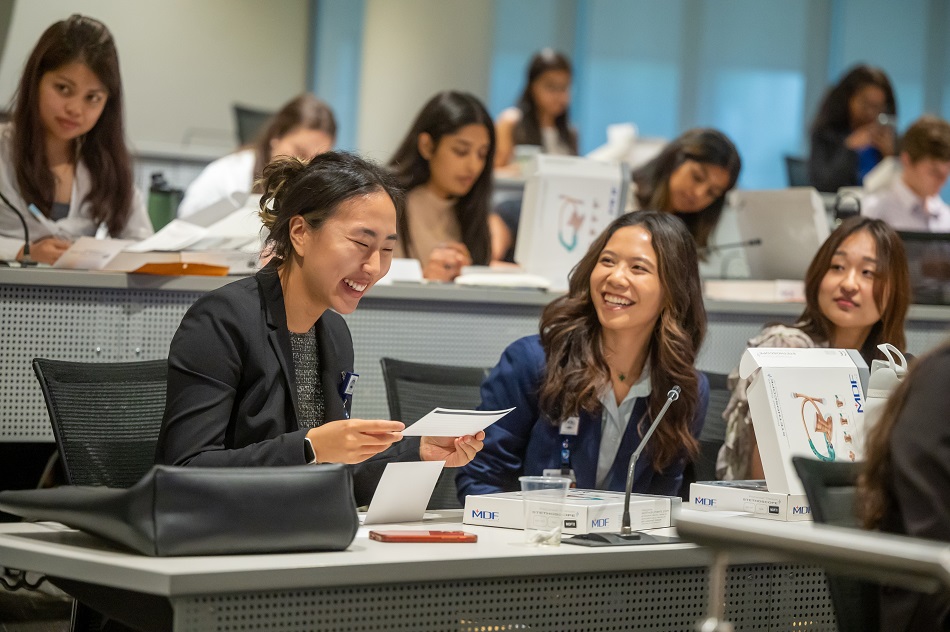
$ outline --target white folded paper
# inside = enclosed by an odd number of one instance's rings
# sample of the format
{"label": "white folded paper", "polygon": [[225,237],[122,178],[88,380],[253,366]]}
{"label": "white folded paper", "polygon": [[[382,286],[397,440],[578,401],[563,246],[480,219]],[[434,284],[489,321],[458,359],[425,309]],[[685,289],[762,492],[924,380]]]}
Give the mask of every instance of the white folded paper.
{"label": "white folded paper", "polygon": [[437,408],[432,411],[402,431],[403,436],[439,436],[456,437],[475,434],[496,422],[515,408],[510,408],[505,410],[489,411],[459,410]]}
{"label": "white folded paper", "polygon": [[400,522],[411,522],[420,521],[424,518],[426,506],[434,490],[445,461],[420,461],[388,463],[377,487],[363,523],[367,525]]}

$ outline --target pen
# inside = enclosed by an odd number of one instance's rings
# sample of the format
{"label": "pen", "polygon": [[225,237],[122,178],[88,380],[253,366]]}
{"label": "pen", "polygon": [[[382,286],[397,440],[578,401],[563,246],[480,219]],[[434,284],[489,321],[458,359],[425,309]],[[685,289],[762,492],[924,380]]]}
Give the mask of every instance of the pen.
{"label": "pen", "polygon": [[68,236],[62,232],[58,225],[45,216],[35,204],[31,203],[26,207],[32,216],[54,237],[68,239]]}

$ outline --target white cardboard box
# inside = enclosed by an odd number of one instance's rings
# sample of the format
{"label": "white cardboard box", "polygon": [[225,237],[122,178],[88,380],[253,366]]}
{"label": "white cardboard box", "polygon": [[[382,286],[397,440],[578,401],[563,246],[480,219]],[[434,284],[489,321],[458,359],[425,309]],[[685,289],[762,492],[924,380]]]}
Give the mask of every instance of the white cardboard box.
{"label": "white cardboard box", "polygon": [[746,351],[740,362],[739,374],[743,378],[754,376],[746,394],[769,492],[778,494],[803,495],[804,491],[791,460],[795,456],[832,461],[857,461],[863,458],[862,444],[864,435],[864,397],[862,383],[866,382],[867,366],[857,352],[840,349],[751,348]]}
{"label": "white cardboard box", "polygon": [[[563,534],[579,534],[595,532],[619,532],[622,525],[624,493],[596,490],[569,489],[565,505]],[[524,529],[524,510],[521,492],[504,492],[484,495],[470,495],[466,499],[462,523],[466,524]],[[681,505],[681,498],[639,494],[632,494],[630,503],[631,527],[635,530],[662,528],[671,526],[671,513]]]}
{"label": "white cardboard box", "polygon": [[782,521],[805,521],[812,520],[811,511],[807,498],[804,494],[789,494],[769,492],[763,480],[748,480],[744,481],[715,481],[691,483],[690,488],[690,508],[702,511],[737,511],[749,513],[756,517]]}
{"label": "white cardboard box", "polygon": [[569,273],[608,224],[624,212],[626,192],[630,181],[629,171],[619,163],[600,162],[581,157],[539,154],[531,162],[525,183],[515,254],[515,259],[526,273],[538,275],[547,279],[554,290],[566,290]]}
{"label": "white cardboard box", "polygon": [[800,280],[762,280],[740,279],[709,279],[704,282],[704,297],[708,299],[726,301],[761,302],[792,302],[801,303],[805,302],[804,282]]}

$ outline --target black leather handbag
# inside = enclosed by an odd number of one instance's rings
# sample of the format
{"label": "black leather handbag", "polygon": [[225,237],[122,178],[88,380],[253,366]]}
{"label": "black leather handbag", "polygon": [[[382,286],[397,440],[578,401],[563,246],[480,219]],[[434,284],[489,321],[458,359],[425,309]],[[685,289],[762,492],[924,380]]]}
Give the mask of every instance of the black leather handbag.
{"label": "black leather handbag", "polygon": [[0,510],[31,520],[55,521],[125,545],[148,556],[172,556],[271,553],[344,550],[352,542],[359,526],[350,472],[341,464],[282,467],[206,468],[155,466],[137,483],[128,489],[79,486],[67,486],[50,489],[0,492]]}

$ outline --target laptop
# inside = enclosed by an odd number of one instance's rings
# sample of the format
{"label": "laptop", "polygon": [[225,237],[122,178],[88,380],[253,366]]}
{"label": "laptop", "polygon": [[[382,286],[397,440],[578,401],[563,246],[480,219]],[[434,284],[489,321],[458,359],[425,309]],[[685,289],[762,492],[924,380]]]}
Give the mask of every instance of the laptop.
{"label": "laptop", "polygon": [[830,233],[829,220],[822,200],[814,187],[794,187],[780,190],[734,191],[731,197],[731,204],[736,210],[738,230],[742,241],[761,240],[760,245],[746,248],[746,255],[751,279],[776,280],[780,279],[797,280],[803,279],[812,258]]}
{"label": "laptop", "polygon": [[897,231],[904,243],[908,261],[908,265],[913,296],[913,304],[950,305],[950,233],[942,233]]}

